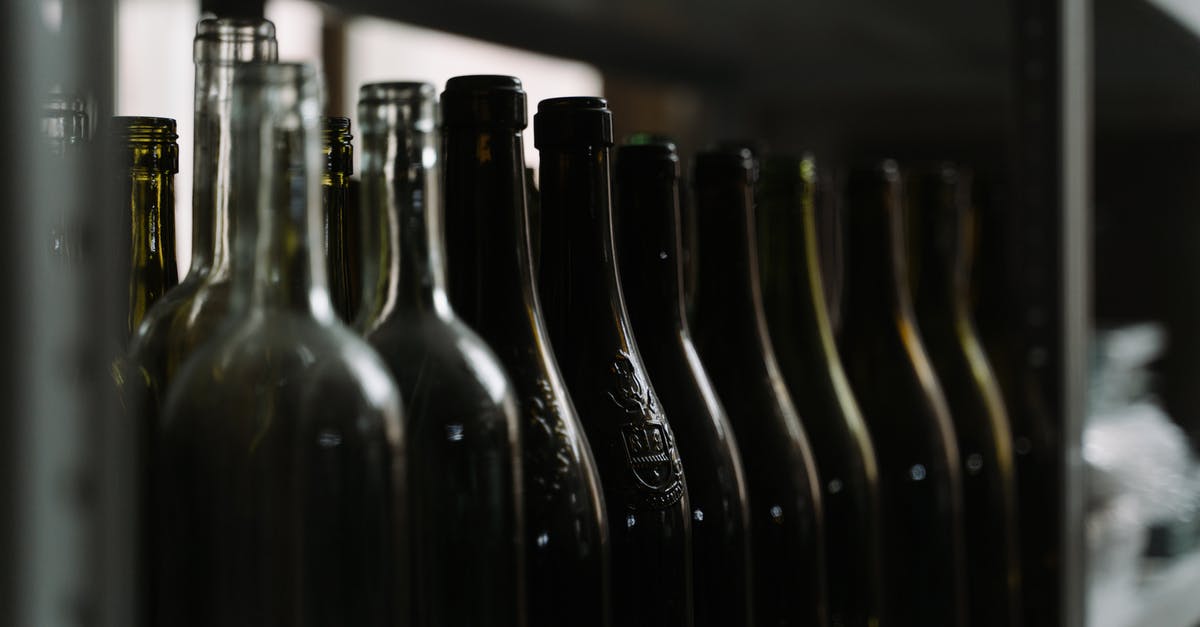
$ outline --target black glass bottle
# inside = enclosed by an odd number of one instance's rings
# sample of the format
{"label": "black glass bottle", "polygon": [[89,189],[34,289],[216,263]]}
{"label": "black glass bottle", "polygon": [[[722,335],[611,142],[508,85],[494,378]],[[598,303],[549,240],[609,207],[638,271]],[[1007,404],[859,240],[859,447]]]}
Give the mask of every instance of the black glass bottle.
{"label": "black glass bottle", "polygon": [[918,325],[930,359],[946,397],[957,439],[963,483],[969,622],[971,626],[1011,627],[1018,624],[1019,577],[1013,451],[1011,429],[998,385],[977,336],[969,302],[969,281],[973,252],[970,240],[972,220],[969,179],[949,164],[915,170],[907,179],[909,240],[908,254],[913,276],[912,291]]}
{"label": "black glass bottle", "polygon": [[542,227],[539,283],[552,343],[597,460],[612,525],[614,623],[619,625],[691,626],[692,622],[690,519],[683,470],[673,432],[643,365],[629,323],[619,283],[611,225],[609,154],[613,142],[611,114],[602,98],[580,97],[543,100],[534,119],[536,145],[540,153]]}
{"label": "black glass bottle", "polygon": [[350,205],[350,177],[353,172],[353,151],[350,118],[340,117],[322,117],[322,150],[324,167],[321,179],[324,208],[324,251],[326,260],[330,294],[336,311],[341,319],[348,324],[354,321],[356,312],[351,310],[353,303],[357,301],[358,294],[352,293],[351,274],[355,260],[351,256],[349,237],[356,205]]}
{"label": "black glass bottle", "polygon": [[695,329],[697,347],[728,412],[742,454],[749,492],[756,617],[760,625],[828,625],[822,504],[815,464],[808,439],[780,374],[767,331],[758,276],[753,191],[758,169],[748,150],[731,148],[697,154],[694,175],[699,261],[696,292]]}
{"label": "black glass bottle", "polygon": [[195,78],[195,126],[192,213],[192,265],[183,281],[150,309],[134,337],[131,355],[148,388],[148,397],[137,404],[143,420],[149,425],[154,424],[170,381],[184,360],[224,319],[228,306],[232,266],[231,242],[238,228],[231,204],[229,154],[232,74],[236,65],[247,62],[269,62],[278,59],[273,25],[266,20],[203,19],[198,23],[194,42]]}
{"label": "black glass bottle", "polygon": [[243,64],[234,71],[230,123],[230,188],[239,226],[233,244],[235,263],[226,324],[185,362],[169,390],[155,446],[158,525],[158,624],[179,626],[246,625],[349,625],[383,627],[406,623],[406,533],[400,520],[405,504],[399,396],[379,356],[336,319],[326,290],[321,233],[319,111],[319,78],[311,66],[288,64]]}
{"label": "black glass bottle", "polygon": [[174,176],[178,171],[178,149],[175,119],[139,117],[115,117],[113,121],[113,137],[122,165],[119,189],[123,200],[121,207],[128,211],[124,227],[130,238],[128,247],[122,246],[122,257],[129,267],[128,300],[122,338],[127,339],[137,329],[150,306],[178,283],[175,241],[175,219]]}
{"label": "black glass bottle", "polygon": [[490,345],[514,384],[520,412],[524,460],[525,534],[529,626],[533,627],[588,626],[605,627],[610,624],[608,527],[595,463],[549,343],[538,298],[530,252],[522,137],[526,121],[525,94],[518,79],[505,76],[463,76],[450,79],[442,96],[447,282],[450,302],[460,317]]}
{"label": "black glass bottle", "polygon": [[816,164],[814,158],[773,155],[764,160],[758,196],[762,290],[766,316],[780,370],[810,438],[822,485],[830,600],[830,623],[835,626],[861,626],[880,625],[883,589],[878,471],[872,442],[837,353],[829,318],[819,260],[816,218]]}
{"label": "black glass bottle", "polygon": [[412,536],[413,626],[455,625],[524,627],[519,424],[512,387],[491,350],[455,316],[445,295],[441,184],[434,87],[423,83],[383,83],[362,86],[358,108],[362,148],[363,222],[375,237],[365,242],[372,289],[363,297],[371,314],[366,322],[367,338],[395,377],[406,404],[405,426],[410,504],[408,516]]}
{"label": "black glass bottle", "polygon": [[848,378],[859,402],[876,450],[883,506],[885,625],[965,625],[965,580],[962,519],[962,486],[955,435],[943,393],[926,355],[913,313],[904,248],[901,181],[895,163],[887,160],[877,166],[852,170],[847,183],[847,245],[843,319],[838,345]]}
{"label": "black glass bottle", "polygon": [[692,518],[693,576],[696,626],[754,625],[750,600],[749,525],[748,498],[740,456],[726,413],[696,352],[683,308],[679,231],[679,162],[674,143],[648,140],[636,145],[621,145],[616,151],[613,216],[622,291],[643,360],[665,411],[671,419],[681,456],[687,460],[687,483]]}

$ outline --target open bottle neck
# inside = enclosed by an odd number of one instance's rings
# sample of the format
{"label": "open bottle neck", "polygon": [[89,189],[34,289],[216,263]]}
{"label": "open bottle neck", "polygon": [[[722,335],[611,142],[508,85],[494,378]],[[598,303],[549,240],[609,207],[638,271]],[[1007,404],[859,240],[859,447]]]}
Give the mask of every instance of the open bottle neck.
{"label": "open bottle neck", "polygon": [[358,108],[363,146],[362,177],[367,259],[378,260],[364,271],[364,315],[372,319],[367,326],[380,325],[391,316],[406,311],[433,311],[445,314],[450,310],[446,292],[439,160],[435,124],[435,93],[431,84],[370,84],[363,87]]}
{"label": "open bottle neck", "polygon": [[234,68],[241,63],[277,62],[278,53],[273,24],[269,21],[218,18],[201,20],[194,40],[195,88],[193,191],[192,208],[193,232],[191,272],[199,276],[212,274],[226,279],[231,271],[234,219],[230,206],[231,171],[230,156],[232,102],[231,95]]}
{"label": "open bottle neck", "polygon": [[239,67],[234,77],[231,124],[232,139],[230,155],[231,199],[238,225],[234,238],[234,310],[289,310],[309,315],[324,323],[335,319],[326,284],[326,272],[321,243],[323,216],[320,192],[321,169],[319,79],[311,66],[291,64],[246,64]]}

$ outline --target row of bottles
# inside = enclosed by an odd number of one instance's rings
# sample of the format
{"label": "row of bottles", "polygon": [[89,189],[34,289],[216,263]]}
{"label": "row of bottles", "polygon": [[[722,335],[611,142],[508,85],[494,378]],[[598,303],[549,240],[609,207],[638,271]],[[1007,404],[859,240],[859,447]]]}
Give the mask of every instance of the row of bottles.
{"label": "row of bottles", "polygon": [[[533,116],[533,140],[542,157],[538,190],[522,162],[528,105],[518,78],[460,75],[440,93],[423,82],[363,85],[353,126],[362,141],[356,165],[349,118],[321,118],[321,77],[308,65],[280,63],[271,23],[207,18],[197,26],[193,256],[183,283],[174,266],[172,176],[179,168],[172,120],[115,118],[130,223],[128,349],[113,365],[122,400],[142,429],[145,466],[142,526],[145,621],[157,625],[239,624],[713,626],[746,625],[1017,625],[1020,576],[1011,436],[1001,397],[975,333],[968,296],[973,230],[968,176],[947,165],[901,173],[893,161],[852,170],[846,182],[846,248],[839,327],[831,325],[816,228],[818,173],[814,158],[763,154],[757,147],[727,144],[697,154],[689,171],[668,138],[640,134],[617,146],[607,101],[592,96],[544,99]],[[693,284],[684,285],[683,193],[691,195]]]}

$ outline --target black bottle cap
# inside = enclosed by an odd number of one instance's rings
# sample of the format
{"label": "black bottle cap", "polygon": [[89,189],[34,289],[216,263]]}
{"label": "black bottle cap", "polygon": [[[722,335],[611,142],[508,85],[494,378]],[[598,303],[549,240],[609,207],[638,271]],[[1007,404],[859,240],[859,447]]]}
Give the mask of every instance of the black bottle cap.
{"label": "black bottle cap", "polygon": [[604,98],[594,97],[561,97],[541,101],[538,105],[538,111],[534,118],[534,134],[535,146],[539,149],[550,147],[610,147],[614,144],[613,135],[612,115]]}
{"label": "black bottle cap", "polygon": [[468,75],[449,78],[441,98],[443,124],[449,126],[497,126],[522,130],[527,126],[526,97],[519,79],[511,76],[493,75]]}
{"label": "black bottle cap", "polygon": [[648,176],[672,178],[678,178],[680,171],[679,159],[675,145],[668,137],[656,136],[652,139],[643,133],[630,138],[637,143],[629,143],[619,146],[616,151],[615,168],[619,179],[629,177]]}
{"label": "black bottle cap", "polygon": [[695,158],[694,173],[695,180],[699,183],[716,178],[720,179],[735,178],[753,183],[757,178],[757,163],[750,149],[738,146],[720,146],[698,153]]}

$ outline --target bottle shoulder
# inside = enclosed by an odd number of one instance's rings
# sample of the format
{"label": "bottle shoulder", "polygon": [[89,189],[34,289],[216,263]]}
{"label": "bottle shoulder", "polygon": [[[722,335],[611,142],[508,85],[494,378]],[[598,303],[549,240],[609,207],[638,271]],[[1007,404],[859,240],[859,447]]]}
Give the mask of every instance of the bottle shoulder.
{"label": "bottle shoulder", "polygon": [[415,404],[421,399],[441,397],[440,401],[453,406],[500,409],[504,414],[515,415],[515,391],[500,361],[487,344],[465,324],[454,316],[427,310],[395,315],[378,326],[368,335],[367,341],[380,356],[399,385],[407,402]]}
{"label": "bottle shoulder", "polygon": [[172,419],[214,411],[222,415],[260,418],[286,407],[305,415],[330,414],[377,416],[391,429],[399,429],[399,393],[384,365],[366,343],[338,324],[323,324],[302,313],[270,310],[251,312],[225,329],[221,336],[205,344],[188,359],[172,382],[166,398],[164,428],[171,428]]}

